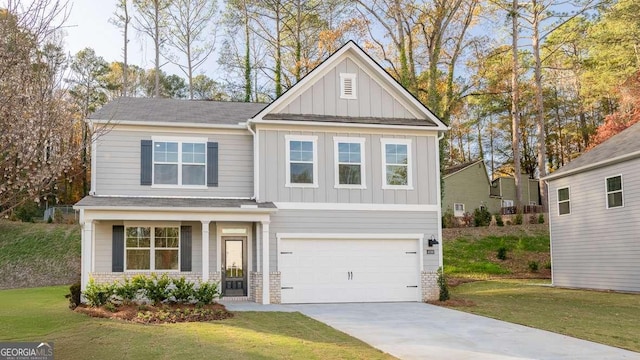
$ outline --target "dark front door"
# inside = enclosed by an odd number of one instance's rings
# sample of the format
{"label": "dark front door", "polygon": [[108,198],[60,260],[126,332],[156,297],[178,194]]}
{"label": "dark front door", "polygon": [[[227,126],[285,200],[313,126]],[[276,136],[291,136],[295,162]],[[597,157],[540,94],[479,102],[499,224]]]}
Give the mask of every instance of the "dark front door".
{"label": "dark front door", "polygon": [[223,237],[222,240],[223,247],[222,251],[223,255],[223,269],[222,274],[223,296],[247,296],[247,268],[246,237]]}

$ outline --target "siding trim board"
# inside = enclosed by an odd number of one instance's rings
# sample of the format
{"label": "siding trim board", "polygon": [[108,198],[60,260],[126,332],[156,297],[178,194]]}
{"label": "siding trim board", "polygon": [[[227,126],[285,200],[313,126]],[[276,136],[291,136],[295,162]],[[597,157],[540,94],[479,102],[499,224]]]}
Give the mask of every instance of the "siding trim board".
{"label": "siding trim board", "polygon": [[364,211],[399,211],[422,212],[436,212],[439,210],[439,206],[434,204],[387,204],[365,203],[316,203],[294,202],[274,202],[274,205],[280,210],[327,210]]}

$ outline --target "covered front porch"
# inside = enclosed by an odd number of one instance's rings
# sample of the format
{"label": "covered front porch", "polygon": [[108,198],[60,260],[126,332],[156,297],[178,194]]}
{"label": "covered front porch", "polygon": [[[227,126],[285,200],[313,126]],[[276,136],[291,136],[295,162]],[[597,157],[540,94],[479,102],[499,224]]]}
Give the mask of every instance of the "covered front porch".
{"label": "covered front porch", "polygon": [[82,227],[82,290],[86,288],[90,278],[99,283],[108,283],[137,275],[166,274],[173,278],[183,277],[193,282],[219,281],[222,296],[228,299],[246,299],[260,303],[279,303],[279,273],[269,273],[270,235],[269,227],[271,214],[277,210],[272,203],[257,203],[251,200],[160,198],[110,198],[90,196],[80,201],[76,206],[80,211],[80,223]]}

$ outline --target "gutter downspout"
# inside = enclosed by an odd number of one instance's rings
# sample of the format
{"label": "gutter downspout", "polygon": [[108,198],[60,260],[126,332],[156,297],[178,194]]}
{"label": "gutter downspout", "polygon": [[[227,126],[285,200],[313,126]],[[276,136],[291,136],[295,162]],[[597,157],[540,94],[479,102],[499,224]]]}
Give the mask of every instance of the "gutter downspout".
{"label": "gutter downspout", "polygon": [[252,200],[258,201],[259,195],[259,160],[258,153],[259,141],[258,137],[256,133],[251,126],[252,120],[248,119],[246,123],[247,130],[252,134],[253,138],[253,157],[254,177],[253,181],[254,185],[254,192]]}

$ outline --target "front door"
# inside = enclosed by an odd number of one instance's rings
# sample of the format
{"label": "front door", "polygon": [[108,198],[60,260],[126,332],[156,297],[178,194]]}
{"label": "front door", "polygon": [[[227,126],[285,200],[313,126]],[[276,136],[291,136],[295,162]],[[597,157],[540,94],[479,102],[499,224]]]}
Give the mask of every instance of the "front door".
{"label": "front door", "polygon": [[223,264],[222,274],[223,296],[247,296],[247,253],[246,249],[247,241],[247,237],[222,237],[222,244]]}

